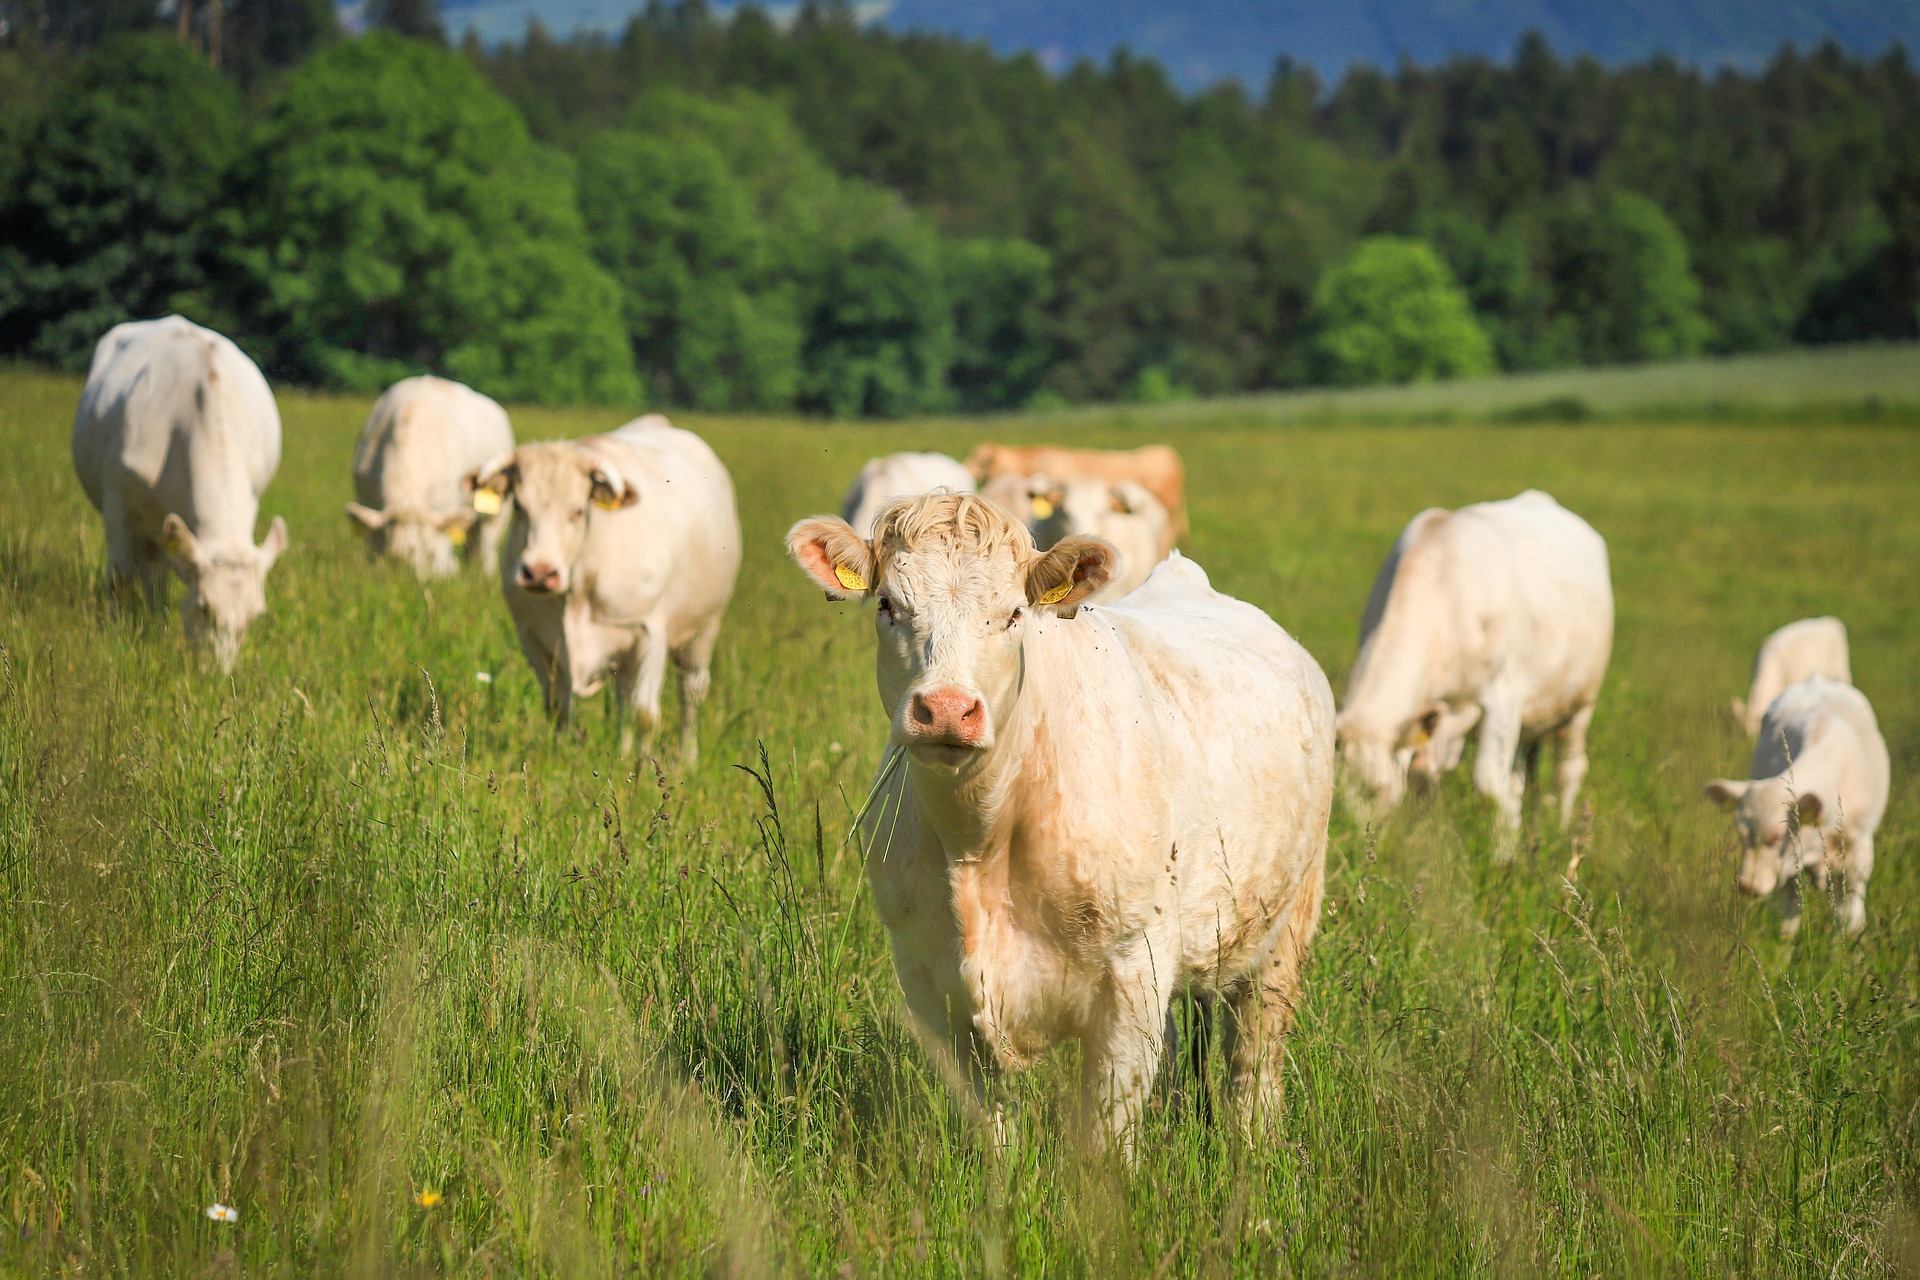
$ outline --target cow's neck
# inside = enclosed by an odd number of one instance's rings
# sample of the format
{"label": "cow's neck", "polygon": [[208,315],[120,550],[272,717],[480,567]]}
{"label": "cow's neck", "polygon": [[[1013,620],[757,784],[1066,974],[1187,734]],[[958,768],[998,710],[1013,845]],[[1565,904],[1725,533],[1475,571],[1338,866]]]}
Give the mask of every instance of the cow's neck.
{"label": "cow's neck", "polygon": [[977,861],[1005,848],[1014,815],[1014,798],[1031,784],[1030,769],[1038,760],[1042,727],[1034,698],[1021,698],[1006,723],[997,729],[995,746],[957,773],[922,765],[907,757],[912,789],[920,815],[939,840],[950,861]]}

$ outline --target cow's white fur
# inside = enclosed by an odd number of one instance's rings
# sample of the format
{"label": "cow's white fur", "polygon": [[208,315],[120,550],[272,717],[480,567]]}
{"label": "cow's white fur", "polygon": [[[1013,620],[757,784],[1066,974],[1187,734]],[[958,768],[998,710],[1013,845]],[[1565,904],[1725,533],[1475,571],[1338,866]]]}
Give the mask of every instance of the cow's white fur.
{"label": "cow's white fur", "polygon": [[258,547],[252,541],[261,496],[278,468],[282,425],[271,390],[257,366],[226,337],[176,316],[117,325],[98,342],[71,435],[74,466],[87,496],[104,518],[110,576],[117,593],[137,580],[150,607],[164,605],[166,567],[171,567],[188,586],[180,611],[189,638],[210,641],[222,668],[231,669],[248,626],[266,608],[264,580],[288,542],[285,520],[276,516]]}
{"label": "cow's white fur", "polygon": [[[1333,702],[1327,680],[1308,653],[1259,609],[1213,591],[1199,566],[1175,555],[1120,605],[1058,617],[1098,584],[1111,551],[1086,538],[1037,554],[1024,527],[981,498],[933,496],[889,506],[870,545],[831,517],[800,522],[789,535],[789,550],[829,596],[876,595],[877,671],[882,701],[893,725],[889,755],[863,823],[869,876],[909,1008],[927,1043],[983,1083],[987,1070],[1021,1066],[1065,1038],[1082,1042],[1084,1095],[1094,1133],[1126,1144],[1163,1052],[1170,999],[1183,988],[1226,998],[1234,1083],[1250,1117],[1278,1102],[1283,1045],[1320,908],[1333,774]],[[984,700],[989,725],[975,748],[915,742],[907,709],[915,693],[938,688],[969,690]],[[1053,608],[1035,604],[1053,584],[1073,582],[1073,592]],[[835,565],[851,567],[865,592],[836,581]]]}
{"label": "cow's white fur", "polygon": [[1734,713],[1751,737],[1758,734],[1767,708],[1784,689],[1814,674],[1843,683],[1851,683],[1848,637],[1843,622],[1831,616],[1797,620],[1778,629],[1767,638],[1756,655],[1749,697],[1731,700]]}
{"label": "cow's white fur", "polygon": [[1838,913],[1847,933],[1858,933],[1865,925],[1865,895],[1874,864],[1874,837],[1887,805],[1890,779],[1889,753],[1867,698],[1848,684],[1814,675],[1788,686],[1767,707],[1751,759],[1748,780],[1717,779],[1706,786],[1709,797],[1732,809],[1745,852],[1738,882],[1746,892],[1763,897],[1784,884],[1789,890],[1782,930],[1791,936],[1799,922],[1796,876],[1804,869],[1823,887],[1829,865],[1842,867],[1847,888]]}
{"label": "cow's white fur", "polygon": [[462,481],[479,467],[515,446],[507,413],[494,401],[458,382],[422,375],[393,384],[376,402],[360,434],[352,466],[356,501],[347,505],[347,515],[365,530],[370,552],[403,560],[423,579],[457,573],[463,548],[482,564],[492,564],[510,515],[505,508],[487,517],[474,512]]}
{"label": "cow's white fur", "polygon": [[1340,717],[1341,755],[1367,789],[1390,805],[1401,797],[1409,772],[1432,775],[1458,764],[1467,732],[1479,728],[1475,785],[1495,801],[1504,835],[1517,828],[1533,748],[1549,735],[1557,740],[1560,813],[1567,820],[1587,769],[1586,736],[1611,653],[1614,613],[1606,544],[1596,531],[1545,493],[1530,490],[1508,500],[1420,513],[1406,526],[1376,578],[1362,619],[1361,644]]}
{"label": "cow's white fur", "polygon": [[[553,714],[564,722],[573,696],[593,696],[611,674],[620,703],[635,720],[623,733],[623,749],[631,749],[635,726],[646,750],[657,728],[668,657],[678,667],[682,697],[681,754],[688,764],[698,757],[697,714],[710,688],[710,659],[739,573],[741,538],[732,483],[724,465],[702,439],[650,414],[607,435],[521,446],[474,476],[468,486],[491,487],[514,499],[514,511],[500,563],[502,589],[524,651]],[[558,570],[558,591],[538,594],[522,589],[515,576],[523,559]]]}
{"label": "cow's white fur", "polygon": [[931,452],[900,452],[873,458],[866,463],[843,499],[841,516],[863,538],[871,536],[875,516],[886,504],[897,498],[915,496],[943,488],[954,493],[975,493],[975,479],[967,467],[947,454]]}

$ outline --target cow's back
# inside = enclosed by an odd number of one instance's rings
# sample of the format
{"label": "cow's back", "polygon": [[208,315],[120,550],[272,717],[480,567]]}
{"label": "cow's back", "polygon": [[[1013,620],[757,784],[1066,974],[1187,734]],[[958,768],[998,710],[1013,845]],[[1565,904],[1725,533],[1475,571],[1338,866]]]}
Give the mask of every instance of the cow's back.
{"label": "cow's back", "polygon": [[[1143,585],[1118,604],[1087,609],[1074,621],[1054,623],[1028,690],[1048,700],[1048,723],[1074,727],[1056,749],[1061,768],[1060,793],[1076,811],[1090,810],[1087,847],[1122,847],[1146,828],[1163,837],[1146,866],[1107,868],[1123,885],[1130,876],[1167,874],[1165,854],[1172,852],[1184,911],[1185,964],[1235,961],[1215,949],[1265,946],[1272,918],[1255,904],[1282,902],[1311,880],[1324,853],[1334,767],[1334,701],[1325,675],[1307,651],[1261,610],[1213,591],[1200,567],[1176,553],[1158,566]],[[1029,641],[1029,662],[1040,656]]]}
{"label": "cow's back", "polygon": [[198,535],[245,537],[249,543],[258,500],[277,469],[281,446],[280,420],[272,394],[258,368],[226,337],[176,316],[118,325],[99,341],[76,415],[72,443],[75,466],[91,502],[103,508],[110,487],[119,487],[133,517],[157,529],[160,516],[179,512]]}
{"label": "cow's back", "polygon": [[1818,676],[1811,676],[1788,686],[1767,707],[1751,760],[1749,777],[1762,778],[1790,775],[1808,791],[1837,790],[1839,795],[1826,797],[1847,812],[1842,815],[1850,826],[1858,822],[1872,831],[1885,810],[1890,784],[1890,757],[1869,700],[1853,685]]}
{"label": "cow's back", "polygon": [[357,441],[353,469],[357,501],[375,509],[430,513],[459,511],[466,501],[459,479],[515,446],[507,413],[495,401],[457,382],[425,375],[393,384],[375,405]]}
{"label": "cow's back", "polygon": [[722,462],[702,438],[650,415],[607,435],[582,439],[583,447],[612,463],[638,494],[638,501],[601,525],[606,532],[591,534],[586,553],[598,586],[595,599],[613,614],[661,609],[678,618],[700,619],[724,608],[731,597],[741,560],[742,544],[731,478]]}

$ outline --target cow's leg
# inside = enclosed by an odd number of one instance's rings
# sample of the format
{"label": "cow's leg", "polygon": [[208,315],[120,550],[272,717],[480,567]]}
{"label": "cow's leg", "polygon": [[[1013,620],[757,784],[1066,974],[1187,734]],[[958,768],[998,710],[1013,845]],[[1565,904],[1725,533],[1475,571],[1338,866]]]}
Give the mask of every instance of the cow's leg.
{"label": "cow's leg", "polygon": [[569,719],[572,687],[570,668],[562,651],[564,647],[534,622],[518,627],[522,650],[539,683],[545,708],[558,727],[564,727]]}
{"label": "cow's leg", "polygon": [[661,698],[668,655],[664,626],[649,625],[642,628],[634,654],[622,668],[620,701],[630,717],[621,731],[620,748],[622,755],[630,755],[635,751],[636,737],[641,755],[650,755],[661,715]]}
{"label": "cow's leg", "polygon": [[1570,824],[1575,802],[1588,770],[1587,737],[1595,706],[1589,703],[1580,708],[1556,733],[1556,777],[1562,825]]}
{"label": "cow's leg", "polygon": [[1859,934],[1864,928],[1866,920],[1865,898],[1875,859],[1872,833],[1856,837],[1849,834],[1841,837],[1845,842],[1845,895],[1838,909],[1839,919],[1844,930],[1850,936]]}
{"label": "cow's leg", "polygon": [[947,1080],[948,1086],[969,1099],[982,1119],[994,1126],[996,1139],[1005,1141],[1007,1121],[991,1094],[990,1052],[977,1033],[968,1008],[936,980],[929,963],[897,957],[896,970],[913,1029]]}
{"label": "cow's leg", "polygon": [[153,586],[148,580],[149,571],[145,562],[153,557],[153,548],[143,548],[130,526],[118,489],[110,486],[104,497],[102,514],[107,554],[109,592],[117,609],[137,585],[149,609],[156,607]]}
{"label": "cow's leg", "polygon": [[1226,1025],[1226,1045],[1237,1118],[1249,1136],[1278,1120],[1282,1107],[1286,1038],[1290,1031],[1303,988],[1302,969],[1317,926],[1324,893],[1324,862],[1316,865],[1297,893],[1281,935],[1263,971],[1229,997]]}
{"label": "cow's leg", "polygon": [[699,753],[698,734],[699,713],[710,691],[712,654],[720,631],[720,618],[716,617],[713,621],[675,654],[681,698],[680,750],[683,766],[690,767],[697,763]]}
{"label": "cow's leg", "polygon": [[1521,718],[1518,701],[1498,700],[1484,704],[1474,775],[1476,788],[1494,801],[1497,810],[1495,856],[1503,861],[1512,857],[1521,816],[1515,762],[1520,740]]}
{"label": "cow's leg", "polygon": [[[1118,967],[1082,1041],[1082,1103],[1089,1134],[1096,1143],[1116,1149],[1131,1161],[1134,1127],[1155,1081],[1164,1051],[1164,1039],[1170,1001],[1168,992],[1156,978],[1153,961],[1145,954]],[[1159,963],[1170,964],[1175,948],[1167,945]]]}

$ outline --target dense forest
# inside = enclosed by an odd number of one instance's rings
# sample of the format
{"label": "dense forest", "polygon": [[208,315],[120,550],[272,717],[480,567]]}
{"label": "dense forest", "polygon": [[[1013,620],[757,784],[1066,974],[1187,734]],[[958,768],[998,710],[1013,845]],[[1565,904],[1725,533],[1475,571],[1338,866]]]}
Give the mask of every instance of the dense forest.
{"label": "dense forest", "polygon": [[1433,67],[1353,68],[1333,85],[1283,58],[1257,97],[1233,82],[1184,95],[1156,63],[1124,54],[1057,73],[975,43],[860,26],[845,5],[809,3],[783,25],[750,6],[721,18],[696,0],[649,6],[616,38],[554,39],[536,25],[513,45],[450,44],[431,0],[372,0],[367,35],[341,33],[328,0],[0,0],[0,357],[83,368],[96,337],[115,321],[177,310],[232,333],[278,379],[364,390],[430,368],[507,399],[883,415],[1113,399],[1147,401],[1321,382],[1398,381],[1920,334],[1920,78],[1900,49],[1872,59],[1787,48],[1759,72],[1702,71],[1663,59],[1614,69],[1525,38],[1507,63],[1461,57]]}

